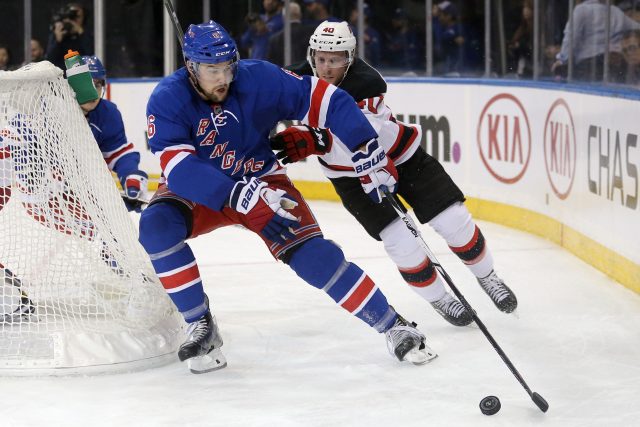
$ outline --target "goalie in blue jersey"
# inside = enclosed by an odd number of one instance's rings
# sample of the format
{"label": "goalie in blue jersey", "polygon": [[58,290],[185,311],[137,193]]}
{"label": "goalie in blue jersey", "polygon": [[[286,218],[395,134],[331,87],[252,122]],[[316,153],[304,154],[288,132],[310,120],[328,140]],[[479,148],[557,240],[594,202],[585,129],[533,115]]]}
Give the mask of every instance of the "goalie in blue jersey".
{"label": "goalie in blue jersey", "polygon": [[142,205],[145,201],[148,181],[148,175],[139,168],[140,156],[139,152],[135,150],[133,144],[127,140],[122,117],[115,103],[103,98],[106,88],[106,69],[98,57],[94,56],[82,56],[84,63],[88,65],[95,86],[100,96],[98,99],[81,104],[81,108],[86,117],[95,139],[110,170],[116,173],[124,191],[123,199],[128,210],[140,212]]}
{"label": "goalie in blue jersey", "polygon": [[258,234],[276,259],[283,261],[303,280],[328,294],[336,303],[386,337],[390,351],[399,360],[421,365],[437,356],[425,343],[425,336],[396,312],[370,277],[355,264],[347,261],[339,247],[325,238],[306,202],[291,182],[271,149],[268,137],[271,130],[281,120],[301,120],[325,134],[329,128],[352,151],[352,162],[365,192],[378,202],[382,199],[382,187],[396,189],[397,172],[377,140],[377,134],[347,93],[315,77],[301,77],[264,61],[239,59],[235,42],[221,25],[211,21],[198,25],[191,25],[184,36],[183,45],[186,66],[161,81],[150,97],[147,108],[148,133],[151,150],[159,157],[163,173],[160,186],[140,220],[140,238],[164,287],[189,326],[187,339],[177,354],[195,374],[222,368],[227,365],[221,350],[223,342],[204,290],[196,260],[186,240],[224,226],[238,224]]}

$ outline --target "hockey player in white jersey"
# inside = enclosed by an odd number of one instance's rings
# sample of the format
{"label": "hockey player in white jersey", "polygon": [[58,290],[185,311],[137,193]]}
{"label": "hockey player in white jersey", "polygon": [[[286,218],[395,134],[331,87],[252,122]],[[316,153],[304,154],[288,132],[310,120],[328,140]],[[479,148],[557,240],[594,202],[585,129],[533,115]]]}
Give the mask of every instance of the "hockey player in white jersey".
{"label": "hockey player in white jersey", "polygon": [[[307,62],[287,68],[301,75],[314,75],[347,91],[355,100],[378,134],[378,140],[396,166],[399,175],[398,192],[412,207],[420,223],[429,223],[446,241],[451,249],[468,267],[476,277],[482,288],[501,311],[509,313],[517,308],[517,300],[514,294],[495,273],[492,256],[481,233],[464,204],[464,195],[436,159],[426,153],[420,144],[422,130],[419,125],[410,125],[399,122],[385,103],[386,83],[380,74],[365,62],[355,56],[356,40],[347,23],[325,21],[317,27],[310,39]],[[357,175],[350,165],[350,156],[339,138],[329,133],[317,132],[306,126],[293,126],[276,135],[272,141],[272,148],[280,151],[278,156],[284,163],[295,162],[314,154],[318,155],[324,173],[329,178],[346,208],[361,224],[372,237],[383,242],[385,249],[410,287],[429,302],[444,319],[456,326],[468,325],[472,320],[470,313],[446,289],[442,278],[425,252],[388,202],[378,203],[363,192]]]}

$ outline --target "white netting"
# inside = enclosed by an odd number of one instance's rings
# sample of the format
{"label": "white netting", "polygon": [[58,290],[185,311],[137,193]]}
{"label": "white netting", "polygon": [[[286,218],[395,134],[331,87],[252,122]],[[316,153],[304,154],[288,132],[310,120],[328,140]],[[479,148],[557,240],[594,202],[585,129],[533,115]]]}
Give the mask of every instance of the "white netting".
{"label": "white netting", "polygon": [[115,366],[131,369],[130,362],[138,366],[172,358],[181,337],[181,323],[137,240],[137,230],[127,211],[72,91],[59,69],[46,61],[11,72],[0,72],[0,375],[7,373],[77,371],[79,367],[91,370],[110,370]]}

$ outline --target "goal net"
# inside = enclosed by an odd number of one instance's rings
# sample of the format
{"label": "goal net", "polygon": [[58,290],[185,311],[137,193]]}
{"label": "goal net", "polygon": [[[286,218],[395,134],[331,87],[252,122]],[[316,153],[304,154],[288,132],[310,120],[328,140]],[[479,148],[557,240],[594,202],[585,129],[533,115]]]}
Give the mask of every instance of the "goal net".
{"label": "goal net", "polygon": [[72,90],[62,75],[62,71],[48,62],[41,62],[10,72],[0,72],[0,375],[79,373],[142,369],[174,360],[176,348],[182,340],[182,321],[161,286],[144,251],[137,241],[137,230],[122,201],[121,197]]}

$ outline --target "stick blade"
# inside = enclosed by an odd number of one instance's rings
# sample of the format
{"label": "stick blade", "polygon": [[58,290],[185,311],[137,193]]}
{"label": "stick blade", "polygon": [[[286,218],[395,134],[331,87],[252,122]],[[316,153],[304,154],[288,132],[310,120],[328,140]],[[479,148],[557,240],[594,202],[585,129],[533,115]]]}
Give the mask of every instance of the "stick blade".
{"label": "stick blade", "polygon": [[531,396],[532,400],[541,411],[546,413],[549,408],[549,404],[548,403],[542,396],[535,392],[533,392]]}

